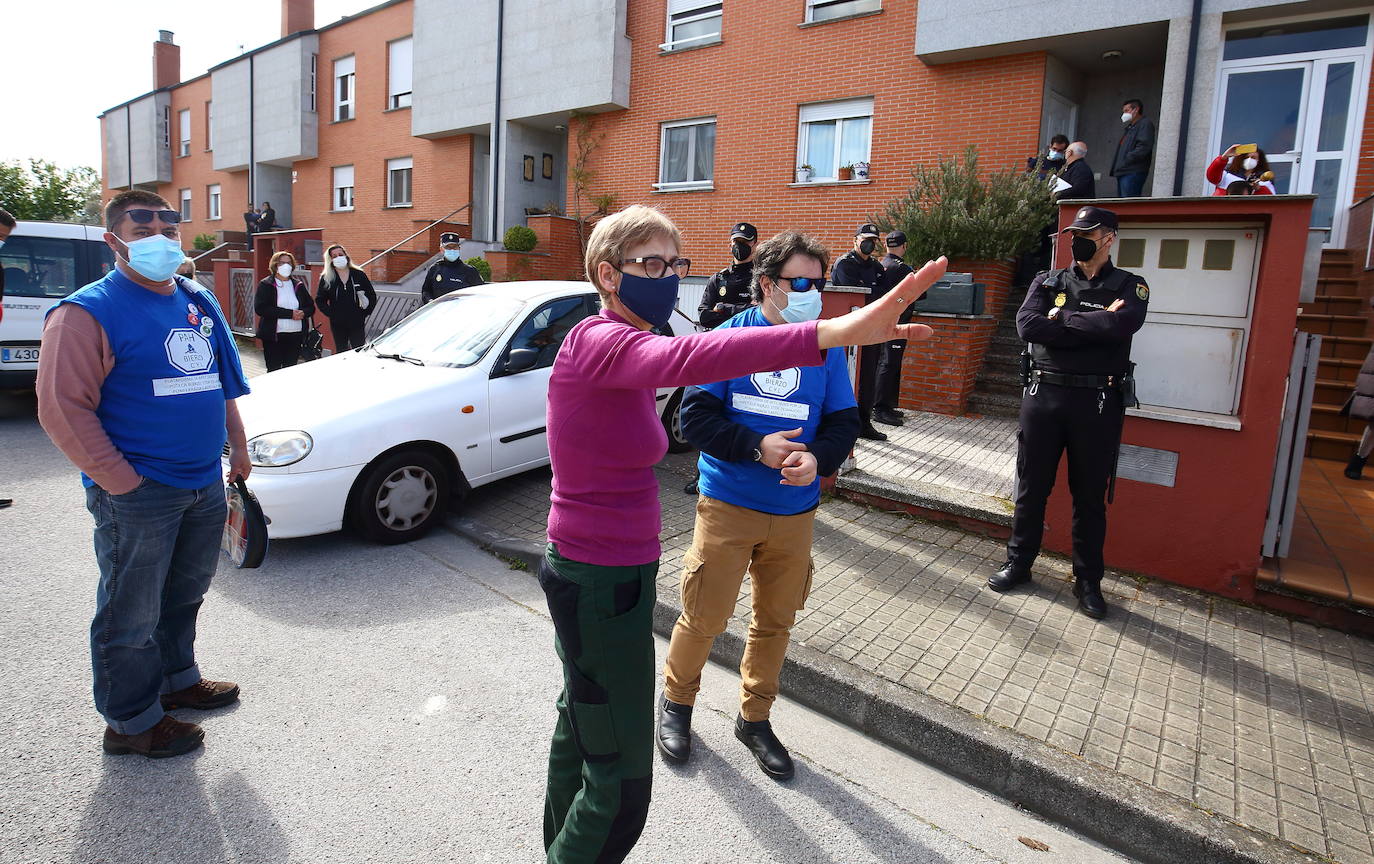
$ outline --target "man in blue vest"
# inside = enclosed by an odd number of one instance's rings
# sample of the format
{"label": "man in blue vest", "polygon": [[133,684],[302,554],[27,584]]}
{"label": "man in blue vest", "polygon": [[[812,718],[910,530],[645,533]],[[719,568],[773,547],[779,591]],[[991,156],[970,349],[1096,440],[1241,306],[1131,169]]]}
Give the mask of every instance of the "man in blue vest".
{"label": "man in blue vest", "polygon": [[168,709],[216,709],[239,699],[238,685],[203,679],[195,658],[196,618],[216,567],[226,511],[221,454],[228,440],[231,480],[251,471],[243,425],[233,400],[249,391],[235,345],[214,295],[173,274],[184,258],[179,233],[180,214],[154,192],[132,190],[116,195],[105,208],[105,241],[116,254],[116,269],[64,299],[46,318],[38,380],[39,420],[56,445],[81,469],[87,505],[95,520],[94,546],[100,573],[96,612],[90,632],[96,707],[107,723],[102,746],[106,753],[166,757],[196,749],[203,741],[202,727],[167,716]]}

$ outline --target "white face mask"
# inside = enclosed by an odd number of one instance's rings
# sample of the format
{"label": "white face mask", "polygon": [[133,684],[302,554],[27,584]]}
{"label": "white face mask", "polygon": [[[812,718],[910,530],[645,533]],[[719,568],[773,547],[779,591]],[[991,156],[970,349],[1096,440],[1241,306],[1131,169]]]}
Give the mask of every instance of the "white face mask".
{"label": "white face mask", "polygon": [[341,270],[347,267],[348,263],[348,259],[347,256],[337,256],[332,259],[332,263],[335,268]]}
{"label": "white face mask", "polygon": [[286,279],[290,276],[294,269],[292,265],[283,263],[277,267],[276,272],[279,278]]}
{"label": "white face mask", "polygon": [[1258,167],[1258,159],[1251,157],[1253,158],[1246,158],[1243,162],[1243,166],[1247,171],[1254,170]]}
{"label": "white face mask", "polygon": [[1129,112],[1124,112],[1121,116],[1121,122],[1124,124],[1130,123],[1133,117],[1133,114]]}
{"label": "white face mask", "polygon": [[1058,161],[1064,159],[1065,155],[1063,152],[1054,150],[1049,150],[1046,155],[1046,159],[1052,161]]}

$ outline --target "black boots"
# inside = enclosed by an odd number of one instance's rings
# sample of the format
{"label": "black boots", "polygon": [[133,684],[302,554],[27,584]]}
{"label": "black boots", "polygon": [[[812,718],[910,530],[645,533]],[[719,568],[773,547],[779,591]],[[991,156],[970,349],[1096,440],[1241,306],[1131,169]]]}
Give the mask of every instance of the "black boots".
{"label": "black boots", "polygon": [[1362,477],[1362,470],[1367,461],[1367,457],[1362,457],[1355,453],[1351,457],[1343,473],[1345,477],[1354,480],[1360,480]]}
{"label": "black boots", "polygon": [[735,736],[750,749],[762,770],[771,777],[777,780],[788,780],[794,775],[794,764],[788,752],[772,731],[770,722],[766,720],[756,722],[746,721],[740,714],[735,723]]}
{"label": "black boots", "polygon": [[871,415],[867,412],[861,411],[860,415],[861,421],[859,438],[875,441],[884,441],[888,440],[888,436],[874,428]]}
{"label": "black boots", "polygon": [[882,407],[877,407],[873,412],[872,419],[880,423],[893,426],[899,426],[903,425],[904,419],[900,413],[893,409]]}
{"label": "black boots", "polygon": [[1031,573],[1029,569],[1022,569],[1016,566],[1012,561],[1008,560],[987,582],[988,587],[995,591],[1004,592],[1031,581]]}
{"label": "black boots", "polygon": [[666,761],[675,764],[682,764],[690,757],[690,730],[692,707],[672,702],[664,697],[661,702],[656,739],[658,748]]}
{"label": "black boots", "polygon": [[1105,617],[1107,613],[1107,607],[1101,591],[1099,582],[1076,579],[1074,583],[1073,593],[1078,599],[1078,607],[1088,617],[1099,620]]}

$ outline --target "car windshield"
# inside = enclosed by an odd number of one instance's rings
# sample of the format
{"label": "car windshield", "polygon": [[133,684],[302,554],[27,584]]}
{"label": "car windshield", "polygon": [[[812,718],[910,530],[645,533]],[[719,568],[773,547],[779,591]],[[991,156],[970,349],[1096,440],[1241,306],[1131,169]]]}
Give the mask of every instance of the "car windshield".
{"label": "car windshield", "polygon": [[427,366],[466,367],[478,362],[504,332],[510,322],[525,304],[515,299],[490,295],[460,293],[428,304],[401,321],[373,341],[370,346],[379,354],[389,354],[420,361]]}

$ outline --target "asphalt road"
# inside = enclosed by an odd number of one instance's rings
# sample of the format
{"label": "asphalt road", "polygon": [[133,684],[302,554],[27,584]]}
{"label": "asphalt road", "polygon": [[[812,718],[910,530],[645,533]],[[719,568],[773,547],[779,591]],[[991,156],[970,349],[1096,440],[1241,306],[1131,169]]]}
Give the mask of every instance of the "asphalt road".
{"label": "asphalt road", "polygon": [[[17,501],[0,515],[0,645],[0,711],[6,733],[0,741],[0,862],[532,862],[541,860],[542,781],[559,677],[547,613],[535,581],[444,530],[405,547],[373,547],[347,534],[276,543],[260,571],[220,570],[200,616],[199,660],[206,675],[240,682],[242,703],[208,715],[180,712],[206,726],[206,747],[170,761],[104,756],[98,746],[103,725],[91,706],[87,635],[96,581],[89,521],[76,473],[37,427],[31,399],[0,395],[0,495]],[[730,671],[710,666],[696,717],[695,759],[682,769],[658,765],[649,827],[629,861],[920,864],[924,862],[1106,862],[1126,860],[785,700],[774,711],[775,726],[798,758],[797,777],[785,786],[766,778],[731,733],[739,684]],[[1050,852],[1032,850],[1020,836],[1047,844]]]}

